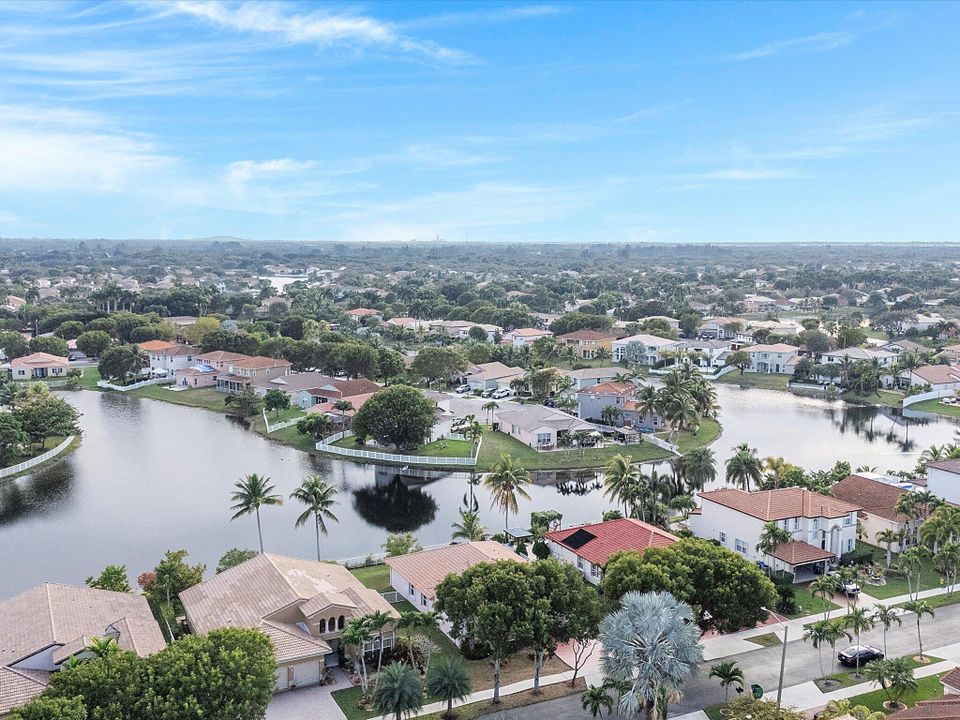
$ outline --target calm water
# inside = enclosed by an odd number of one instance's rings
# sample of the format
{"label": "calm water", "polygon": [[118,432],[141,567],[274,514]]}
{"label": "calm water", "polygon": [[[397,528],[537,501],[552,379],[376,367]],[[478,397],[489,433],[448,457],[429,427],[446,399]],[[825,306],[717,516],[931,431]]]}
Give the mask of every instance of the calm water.
{"label": "calm water", "polygon": [[[469,497],[468,475],[456,474],[397,475],[397,470],[317,459],[258,436],[236,420],[207,411],[112,394],[76,392],[66,396],[83,413],[84,443],[62,462],[42,472],[0,486],[0,599],[45,580],[78,583],[110,562],[126,564],[132,577],[153,567],[166,548],[187,548],[194,562],[206,562],[211,572],[223,551],[231,547],[256,548],[257,536],[253,517],[230,522],[229,497],[233,481],[250,472],[268,474],[286,497],[308,473],[324,473],[340,488],[339,523],[331,525],[330,535],[322,540],[324,555],[330,558],[358,557],[377,552],[389,531],[414,531],[425,546],[449,541],[450,526]],[[882,470],[913,467],[920,452],[931,444],[951,441],[956,424],[943,419],[906,421],[883,410],[849,408],[824,400],[718,385],[724,434],[713,446],[721,462],[731,455],[731,447],[746,440],[764,456],[777,455],[808,468],[827,468],[840,458]],[[526,524],[532,509],[555,509],[563,513],[565,524],[595,520],[607,506],[591,472],[581,475],[542,473],[531,490],[532,502],[521,504],[521,524]],[[291,503],[262,510],[266,550],[311,558],[315,551],[311,527],[293,528],[300,507]],[[487,527],[502,528],[503,516],[492,511],[482,487],[476,489],[476,500]]]}

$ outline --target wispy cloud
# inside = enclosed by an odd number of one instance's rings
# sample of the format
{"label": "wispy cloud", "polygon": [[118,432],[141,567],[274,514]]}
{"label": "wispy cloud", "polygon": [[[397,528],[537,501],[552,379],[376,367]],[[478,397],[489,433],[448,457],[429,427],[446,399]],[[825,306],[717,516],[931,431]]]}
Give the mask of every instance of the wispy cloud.
{"label": "wispy cloud", "polygon": [[345,13],[335,14],[317,11],[307,13],[297,12],[303,6],[285,3],[227,3],[216,1],[176,0],[169,6],[173,12],[187,15],[224,29],[273,37],[285,44],[300,44],[311,43],[323,47],[343,46],[354,47],[376,47],[414,54],[439,61],[460,63],[470,61],[469,55],[458,50],[444,47],[432,42],[409,37],[400,33],[390,24],[369,16]]}
{"label": "wispy cloud", "polygon": [[19,222],[21,219],[17,214],[9,211],[4,211],[0,210],[0,223],[8,223]]}
{"label": "wispy cloud", "polygon": [[233,184],[249,182],[253,180],[274,178],[280,175],[287,175],[313,169],[317,164],[313,161],[302,161],[289,158],[283,158],[264,161],[255,161],[251,160],[235,161],[228,166],[227,175],[227,181]]}
{"label": "wispy cloud", "polygon": [[398,23],[397,27],[407,30],[414,30],[471,25],[492,24],[541,18],[553,16],[569,12],[571,8],[558,5],[536,4],[538,5],[519,5],[489,10],[483,10],[471,12],[447,13],[412,20]]}
{"label": "wispy cloud", "polygon": [[857,38],[853,32],[839,31],[837,32],[823,32],[805,36],[775,41],[763,44],[747,51],[727,55],[725,59],[732,61],[743,61],[785,55],[794,55],[825,52],[849,45]]}
{"label": "wispy cloud", "polygon": [[762,181],[793,179],[801,176],[800,172],[793,168],[751,168],[734,167],[682,176],[685,180],[702,181],[721,181],[725,182]]}

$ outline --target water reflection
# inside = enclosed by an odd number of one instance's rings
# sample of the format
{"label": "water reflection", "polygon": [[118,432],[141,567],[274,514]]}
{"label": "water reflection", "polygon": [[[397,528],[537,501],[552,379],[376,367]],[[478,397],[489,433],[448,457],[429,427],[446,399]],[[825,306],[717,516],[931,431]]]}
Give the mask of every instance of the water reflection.
{"label": "water reflection", "polygon": [[69,502],[74,482],[74,475],[70,462],[64,462],[44,474],[26,476],[6,482],[0,481],[0,526],[11,524],[34,515],[53,514],[57,508]]}
{"label": "water reflection", "polygon": [[412,532],[434,521],[438,508],[436,501],[419,487],[409,487],[399,474],[384,482],[377,481],[371,486],[363,487],[353,491],[353,508],[361,518],[371,525],[384,529],[391,533]]}

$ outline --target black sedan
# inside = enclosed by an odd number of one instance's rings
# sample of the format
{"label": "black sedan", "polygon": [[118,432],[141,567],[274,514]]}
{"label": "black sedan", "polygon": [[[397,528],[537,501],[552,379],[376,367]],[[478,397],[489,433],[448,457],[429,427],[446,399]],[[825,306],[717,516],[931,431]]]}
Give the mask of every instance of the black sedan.
{"label": "black sedan", "polygon": [[882,651],[874,647],[865,645],[855,645],[847,648],[838,654],[838,659],[842,665],[850,667],[862,667],[870,661],[883,659],[884,655]]}

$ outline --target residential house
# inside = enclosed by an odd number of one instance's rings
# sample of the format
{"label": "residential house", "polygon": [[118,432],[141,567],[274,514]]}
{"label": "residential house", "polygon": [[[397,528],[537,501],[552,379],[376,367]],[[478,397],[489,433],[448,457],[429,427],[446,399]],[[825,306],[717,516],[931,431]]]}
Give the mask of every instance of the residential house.
{"label": "residential house", "polygon": [[149,359],[150,375],[161,376],[175,375],[177,370],[193,367],[202,351],[187,345],[174,343],[158,340],[154,340],[139,344],[140,349],[147,353]]}
{"label": "residential house", "polygon": [[[291,363],[287,360],[261,356],[244,356],[229,362],[225,372],[217,375],[217,389],[222,392],[235,393],[242,393],[252,382],[286,375],[290,373]],[[204,356],[199,356],[201,360]]]}
{"label": "residential house", "polygon": [[724,367],[726,355],[732,351],[733,346],[732,341],[711,339],[685,339],[680,341],[676,348],[671,348],[680,352],[697,367],[706,370],[714,370]]}
{"label": "residential house", "polygon": [[571,435],[579,431],[591,432],[597,430],[594,426],[562,411],[541,405],[523,405],[508,403],[493,412],[495,428],[514,437],[535,450],[551,450],[557,447],[558,439],[566,435]]}
{"label": "residential house", "polygon": [[464,379],[466,384],[470,387],[471,391],[478,392],[493,389],[510,389],[510,382],[525,377],[526,371],[521,367],[511,367],[499,362],[491,362],[469,366]]}
{"label": "residential house", "polygon": [[422,329],[426,330],[428,326],[428,323],[411,317],[394,317],[384,323],[389,326],[414,331]]}
{"label": "residential house", "polygon": [[927,473],[927,490],[951,503],[960,504],[960,459],[951,459],[928,463],[926,467]]}
{"label": "residential house", "polygon": [[662,323],[666,323],[674,332],[679,332],[680,328],[680,323],[678,319],[663,315],[654,315],[640,318],[635,322],[641,327],[646,323],[652,321],[658,321]]}
{"label": "residential house", "polygon": [[644,551],[651,547],[666,547],[679,539],[662,529],[633,518],[620,518],[606,521],[546,532],[545,541],[553,558],[574,566],[582,572],[585,580],[595,585],[599,585],[606,564],[610,556],[619,551]]}
{"label": "residential house", "polygon": [[922,385],[929,384],[932,390],[960,390],[960,368],[948,365],[925,365],[910,371],[909,378],[911,385]]}
{"label": "residential house", "polygon": [[953,344],[942,348],[941,353],[952,363],[960,362],[960,344]]}
{"label": "residential house", "polygon": [[744,348],[751,358],[751,366],[746,370],[750,372],[787,374],[793,372],[793,367],[799,355],[799,348],[785,343],[778,343],[774,344],[758,344]]}
{"label": "residential house", "polygon": [[904,352],[915,353],[925,352],[929,349],[920,344],[908,339],[899,339],[890,342],[882,346],[883,349],[892,352],[897,355],[899,355]]}
{"label": "residential house", "polygon": [[553,337],[553,333],[549,330],[533,328],[519,328],[502,334],[501,343],[515,347],[522,347],[526,345],[531,345],[538,339],[544,337]]}
{"label": "residential house", "polygon": [[767,313],[776,311],[778,308],[778,301],[762,295],[750,294],[745,297],[742,302],[746,313]]}
{"label": "residential house", "polygon": [[562,376],[569,377],[573,382],[569,392],[574,393],[584,388],[603,383],[612,381],[619,374],[623,372],[622,370],[614,367],[599,367],[597,368],[583,368],[574,370],[560,369],[559,372]]}
{"label": "residential house", "polygon": [[377,383],[365,378],[353,379],[327,378],[307,389],[297,391],[295,398],[295,404],[302,409],[309,410],[316,406],[326,404],[334,404],[341,400],[348,400],[352,402],[355,397],[365,395],[371,395],[382,389]]}
{"label": "residential house", "polygon": [[177,369],[174,373],[175,385],[179,387],[195,388],[206,387],[211,387],[216,385],[218,371],[211,365],[200,362],[189,367]]}
{"label": "residential house", "polygon": [[679,341],[646,334],[639,334],[612,341],[612,361],[621,362],[631,365],[645,365],[652,366],[665,361],[665,351],[671,351],[677,349],[680,345]]}
{"label": "residential house", "polygon": [[890,713],[887,717],[891,720],[960,720],[960,697],[952,690],[952,686],[947,683],[948,676],[954,684],[959,681],[955,670],[940,680],[944,687],[944,695],[930,699],[917,701],[912,707]]}
{"label": "residential house", "polygon": [[825,352],[821,356],[821,364],[841,364],[845,361],[864,361],[871,362],[875,360],[884,368],[892,368],[897,359],[897,353],[884,349],[852,347]]}
{"label": "residential house", "polygon": [[[664,426],[664,419],[654,414],[640,414],[635,397],[637,386],[631,383],[617,382],[607,382],[585,388],[574,395],[577,401],[577,415],[582,419],[618,427],[658,429]],[[617,414],[612,417],[604,417],[605,408],[616,408]]]}
{"label": "residential house", "polygon": [[15,312],[28,303],[24,298],[12,295],[6,295],[3,303],[0,308],[9,312]]}
{"label": "residential house", "polygon": [[[395,619],[400,615],[378,592],[364,586],[345,568],[337,564],[307,560],[271,554],[261,554],[180,593],[189,629],[196,634],[224,627],[258,628],[273,640],[276,656],[275,690],[280,691],[319,683],[324,674],[324,668],[339,665],[343,657],[352,657],[357,649],[341,646],[340,636],[348,621],[380,610]],[[383,648],[393,648],[395,630],[388,624],[383,637]],[[381,645],[376,637],[364,643],[364,653],[376,652]]]}
{"label": "residential house", "polygon": [[235,361],[250,357],[249,356],[239,353],[220,350],[216,351],[207,352],[197,356],[197,360],[201,363],[208,365],[219,371],[228,371],[230,364]]}
{"label": "residential house", "polygon": [[581,329],[557,337],[557,346],[564,348],[574,348],[577,358],[584,359],[593,359],[600,353],[610,357],[612,350],[612,344],[617,336],[611,332],[602,332],[590,329]]}
{"label": "residential house", "polygon": [[382,311],[368,308],[354,308],[356,309],[347,310],[345,313],[355,324],[371,318],[378,322],[382,321],[383,317]]}
{"label": "residential house", "polygon": [[69,359],[42,352],[37,352],[10,360],[10,377],[14,380],[25,380],[61,377],[65,377],[69,367]]}
{"label": "residential house", "polygon": [[710,339],[730,340],[734,339],[738,331],[742,328],[743,324],[740,319],[733,317],[718,317],[705,318],[698,329],[698,336]]}
{"label": "residential house", "polygon": [[351,408],[342,410],[337,407],[338,401],[324,402],[307,407],[306,414],[313,414],[322,413],[331,419],[338,430],[347,429],[353,419],[366,402],[377,393],[372,392],[344,397],[343,401],[350,403]]}
{"label": "residential house", "polygon": [[45,689],[53,672],[59,671],[70,658],[88,659],[92,657],[87,648],[93,639],[113,639],[121,649],[132,651],[143,657],[162,650],[165,646],[164,638],[143,595],[48,583],[26,591],[0,603],[0,717],[30,701]]}
{"label": "residential house", "polygon": [[877,545],[882,545],[876,538],[879,533],[889,530],[898,534],[903,533],[904,543],[896,542],[891,545],[892,551],[898,553],[910,545],[917,544],[918,521],[895,511],[899,499],[904,495],[917,490],[917,486],[900,479],[866,472],[862,472],[850,476],[832,486],[831,491],[835,498],[862,506],[859,516],[868,542]]}
{"label": "residential house", "polygon": [[[765,562],[776,570],[784,570],[793,574],[795,581],[809,579],[817,568],[856,548],[857,514],[862,508],[858,505],[802,488],[790,487],[773,490],[750,492],[728,487],[700,493],[701,506],[690,515],[690,528],[696,536],[719,542],[721,546],[739,553],[751,561]],[[791,533],[792,540],[779,546],[772,554],[764,554],[757,549],[764,525],[772,521]]]}
{"label": "residential house", "polygon": [[[402,597],[413,605],[418,611],[427,612],[433,611],[436,598],[436,588],[449,575],[458,575],[477,564],[504,561],[526,562],[523,558],[508,547],[495,541],[478,541],[443,546],[399,556],[386,558],[385,562],[390,568],[390,586]],[[450,630],[449,621],[443,620],[440,628],[447,634]]]}

